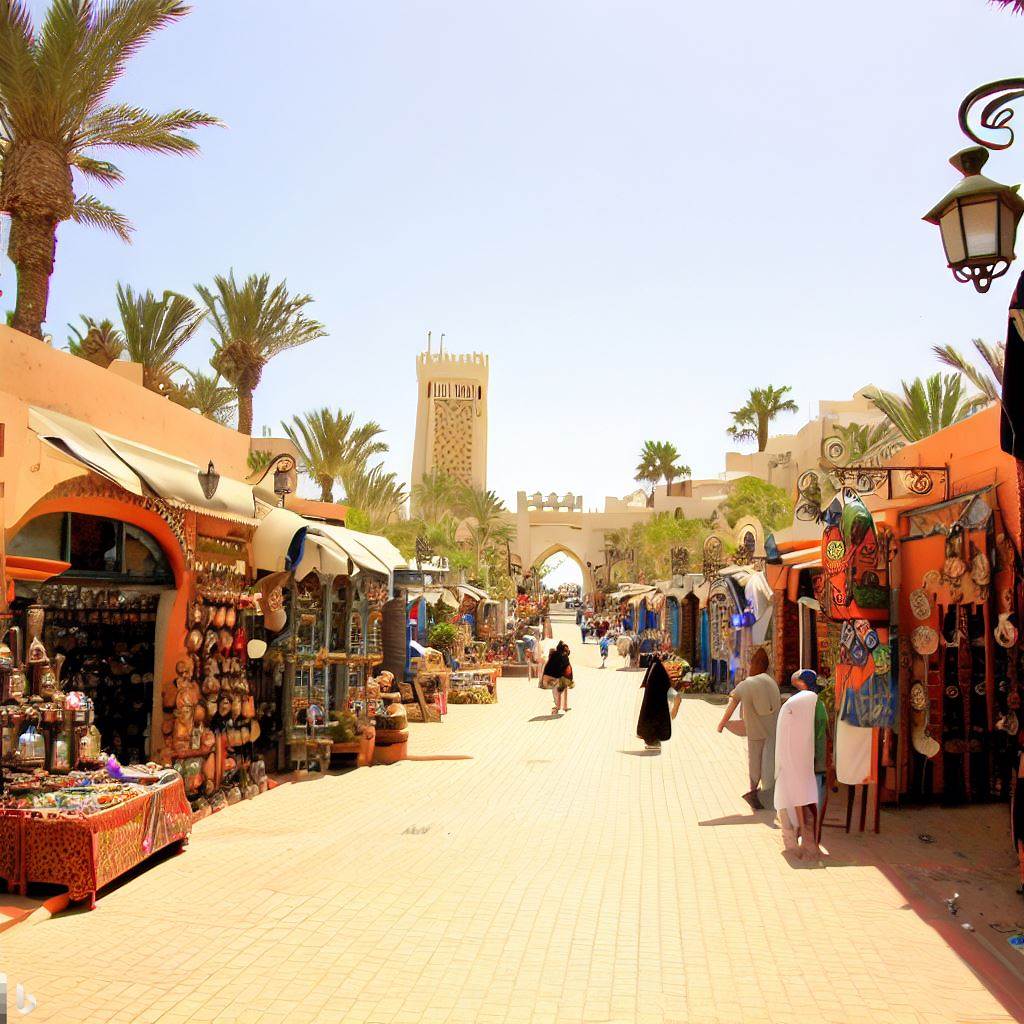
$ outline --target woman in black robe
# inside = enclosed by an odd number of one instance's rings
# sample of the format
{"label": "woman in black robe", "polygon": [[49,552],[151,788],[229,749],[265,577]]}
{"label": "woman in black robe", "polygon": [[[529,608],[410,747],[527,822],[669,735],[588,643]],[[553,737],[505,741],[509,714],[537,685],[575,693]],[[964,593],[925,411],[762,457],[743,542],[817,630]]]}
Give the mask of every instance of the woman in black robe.
{"label": "woman in black robe", "polygon": [[648,667],[642,685],[644,694],[637,725],[637,736],[643,740],[648,749],[658,749],[661,743],[671,738],[671,718],[668,700],[671,682],[664,666],[659,659],[653,659]]}
{"label": "woman in black robe", "polygon": [[557,714],[561,709],[564,700],[565,710],[569,710],[567,691],[573,684],[568,645],[561,641],[550,652],[542,674],[541,688],[553,690],[554,700],[553,714]]}

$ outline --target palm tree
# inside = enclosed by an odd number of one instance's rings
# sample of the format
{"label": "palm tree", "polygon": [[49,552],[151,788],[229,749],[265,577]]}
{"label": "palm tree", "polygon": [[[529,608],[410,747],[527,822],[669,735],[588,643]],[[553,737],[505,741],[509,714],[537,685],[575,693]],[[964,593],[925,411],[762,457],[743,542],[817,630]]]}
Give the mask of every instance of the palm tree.
{"label": "palm tree", "polygon": [[687,477],[692,473],[687,465],[678,465],[681,455],[671,442],[657,441],[646,441],[641,449],[640,460],[635,471],[635,479],[639,482],[647,482],[655,485],[663,477],[669,486],[676,477]]}
{"label": "palm tree", "polygon": [[372,532],[382,529],[395,518],[404,504],[407,496],[403,486],[397,479],[394,472],[384,472],[382,465],[377,465],[367,470],[363,469],[346,475],[344,481],[346,505],[362,513],[363,525]]}
{"label": "palm tree", "polygon": [[451,519],[457,503],[457,497],[460,484],[441,470],[437,469],[424,474],[419,483],[415,484],[412,489],[412,504],[416,514],[425,524],[432,525],[441,523],[447,519]]}
{"label": "palm tree", "polygon": [[136,294],[131,287],[117,283],[116,300],[122,324],[126,353],[129,360],[143,364],[143,386],[160,394],[170,394],[174,386],[173,375],[183,369],[175,358],[179,350],[193,335],[205,319],[205,311],[189,298],[178,293],[166,290],[159,300],[152,291]]}
{"label": "palm tree", "polygon": [[333,502],[333,485],[337,480],[354,478],[365,469],[368,459],[388,451],[388,445],[376,439],[384,432],[380,425],[372,421],[358,426],[354,426],[354,414],[324,407],[293,418],[293,425],[282,423],[283,430],[299,451],[306,472],[321,487],[321,501]]}
{"label": "palm tree", "polygon": [[1000,400],[1003,378],[1006,346],[1004,341],[991,346],[978,337],[971,341],[983,364],[979,366],[973,363],[951,344],[933,346],[933,352],[941,362],[964,375],[988,401]]}
{"label": "palm tree", "polygon": [[962,377],[958,374],[943,375],[938,372],[925,379],[917,378],[910,382],[902,381],[903,396],[876,389],[866,392],[866,396],[888,419],[901,436],[909,442],[917,441],[962,420],[976,412],[981,405],[988,404],[979,396],[969,396],[964,388]]}
{"label": "palm tree", "polygon": [[253,392],[259,383],[266,364],[277,354],[324,336],[326,332],[322,324],[305,317],[303,309],[314,300],[308,294],[290,296],[284,280],[271,288],[269,275],[250,275],[239,287],[231,270],[228,276],[215,276],[213,290],[197,285],[197,291],[206,305],[218,337],[214,339],[214,354],[210,363],[236,390],[238,398],[238,431],[251,435],[253,420]]}
{"label": "palm tree", "polygon": [[211,375],[203,372],[186,369],[188,380],[184,384],[175,386],[170,395],[172,401],[191,409],[225,426],[229,425],[236,413],[235,391],[231,388],[223,385],[219,375]]}
{"label": "palm tree", "polygon": [[506,510],[502,501],[493,491],[468,485],[463,485],[458,489],[456,501],[456,510],[461,517],[472,521],[469,525],[471,540],[475,553],[475,563],[479,573],[485,551],[502,531],[498,528],[503,525],[503,518]]}
{"label": "palm tree", "polygon": [[130,58],[153,34],[187,14],[188,6],[179,0],[123,0],[117,3],[97,3],[92,0],[57,0],[50,4],[40,32],[35,30],[27,0],[0,0],[0,148],[4,160],[0,185],[0,208],[12,216],[8,254],[17,270],[17,297],[12,327],[41,338],[55,256],[57,225],[67,220],[107,229],[128,241],[132,228],[127,219],[91,194],[75,195],[74,173],[107,186],[119,184],[124,178],[118,167],[93,155],[96,149],[106,147],[162,153],[194,153],[199,145],[185,133],[200,127],[219,124],[216,118],[196,110],[179,108],[160,115],[126,103],[106,104],[105,99],[122,75]]}
{"label": "palm tree", "polygon": [[[879,451],[897,438],[897,433],[889,420],[872,425],[853,423],[835,428],[835,437],[841,443],[843,451],[831,460],[841,459],[843,465],[851,465],[867,461],[876,461],[879,457]],[[828,448],[828,441],[823,443],[823,448]]]}
{"label": "palm tree", "polygon": [[98,322],[92,318],[82,314],[84,332],[73,325],[67,325],[74,336],[68,338],[68,351],[72,354],[105,368],[121,357],[125,350],[125,343],[123,334],[108,318]]}
{"label": "palm tree", "polygon": [[756,440],[758,445],[758,451],[764,451],[767,445],[769,425],[779,415],[786,412],[798,412],[799,408],[794,400],[785,397],[792,389],[789,385],[778,388],[768,386],[764,388],[755,388],[751,389],[746,403],[739,409],[731,412],[734,423],[727,430],[728,435],[741,442]]}

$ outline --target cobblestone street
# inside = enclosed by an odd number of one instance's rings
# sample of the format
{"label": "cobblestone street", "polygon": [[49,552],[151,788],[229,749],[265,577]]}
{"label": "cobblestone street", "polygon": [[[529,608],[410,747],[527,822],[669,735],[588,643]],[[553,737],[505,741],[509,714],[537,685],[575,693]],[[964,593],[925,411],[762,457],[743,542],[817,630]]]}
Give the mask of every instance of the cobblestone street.
{"label": "cobblestone street", "polygon": [[781,857],[779,834],[742,802],[745,762],[742,740],[713,731],[720,709],[699,699],[683,702],[674,737],[658,758],[639,755],[634,729],[640,674],[620,671],[617,656],[600,672],[594,645],[581,648],[574,626],[559,629],[572,644],[578,682],[568,715],[551,719],[549,697],[525,680],[503,679],[498,706],[453,707],[444,725],[414,726],[413,754],[471,754],[472,760],[409,762],[286,785],[198,824],[185,855],[167,858],[101,897],[95,912],[72,912],[0,935],[3,969],[39,1000],[32,1021],[159,1024],[244,1021],[250,1024],[473,1022],[753,1022],[762,1021],[907,1022],[1002,1021],[1014,1018],[876,868],[848,863],[823,869],[794,869]]}

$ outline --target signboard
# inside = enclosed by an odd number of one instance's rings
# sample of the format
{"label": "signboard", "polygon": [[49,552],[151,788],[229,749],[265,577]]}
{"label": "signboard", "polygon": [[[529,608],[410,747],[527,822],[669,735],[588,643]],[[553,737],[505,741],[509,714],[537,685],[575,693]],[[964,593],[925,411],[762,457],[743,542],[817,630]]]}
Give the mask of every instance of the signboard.
{"label": "signboard", "polygon": [[470,382],[443,381],[433,383],[433,397],[437,399],[452,399],[464,401],[471,401],[477,397],[478,385]]}

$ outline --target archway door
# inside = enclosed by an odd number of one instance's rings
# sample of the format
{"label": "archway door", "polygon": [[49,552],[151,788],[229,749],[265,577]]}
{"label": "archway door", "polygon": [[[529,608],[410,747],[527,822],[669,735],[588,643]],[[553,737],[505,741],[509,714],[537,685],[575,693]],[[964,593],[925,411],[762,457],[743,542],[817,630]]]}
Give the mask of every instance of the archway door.
{"label": "archway door", "polygon": [[552,557],[559,554],[564,554],[579,567],[582,583],[582,588],[584,593],[593,591],[593,583],[583,558],[570,548],[560,543],[555,543],[546,548],[541,554],[534,559],[531,565],[531,571],[536,571]]}

